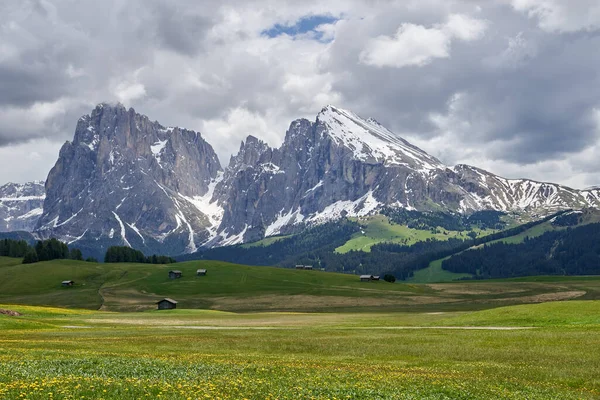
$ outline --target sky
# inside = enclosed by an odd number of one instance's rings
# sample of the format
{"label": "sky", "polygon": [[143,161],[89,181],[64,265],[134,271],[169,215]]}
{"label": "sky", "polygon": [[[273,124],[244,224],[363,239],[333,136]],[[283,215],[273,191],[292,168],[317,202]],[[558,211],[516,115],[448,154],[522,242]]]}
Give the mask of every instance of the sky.
{"label": "sky", "polygon": [[56,160],[62,143],[72,139],[77,119],[102,102],[119,102],[168,126],[180,126],[199,131],[215,149],[224,167],[245,136],[253,134],[273,146],[279,146],[291,121],[300,117],[312,119],[328,103],[371,117],[450,166],[464,162],[509,178],[529,178],[583,188],[600,183],[600,2],[596,0],[409,0],[325,1],[247,0],[199,1],[117,0],[89,1],[67,0],[7,0],[0,2],[0,184],[44,179]]}

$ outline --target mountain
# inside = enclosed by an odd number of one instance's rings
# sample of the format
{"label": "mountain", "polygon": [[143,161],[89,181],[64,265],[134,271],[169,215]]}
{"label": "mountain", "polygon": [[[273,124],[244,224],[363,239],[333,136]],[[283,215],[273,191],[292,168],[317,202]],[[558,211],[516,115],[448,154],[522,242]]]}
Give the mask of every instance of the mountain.
{"label": "mountain", "polygon": [[65,143],[46,181],[43,212],[36,224],[34,234],[39,238],[55,237],[81,248],[85,253],[99,257],[109,245],[130,245],[148,254],[157,253],[172,255],[194,252],[199,249],[259,240],[269,236],[300,232],[306,228],[345,217],[359,217],[373,214],[389,208],[467,214],[482,210],[495,210],[509,212],[526,219],[548,215],[558,210],[600,206],[600,189],[576,190],[564,186],[521,179],[505,179],[475,167],[464,165],[450,167],[399,137],[373,119],[365,119],[349,111],[331,106],[324,107],[314,121],[299,119],[292,122],[280,147],[272,148],[254,136],[249,135],[224,171],[213,149],[198,132],[176,127],[167,127],[119,104],[102,103],[78,121],[73,141]]}
{"label": "mountain", "polygon": [[19,231],[32,231],[42,213],[42,209],[45,196],[44,186],[44,182],[36,181],[28,183],[20,184],[10,183],[0,186],[0,232]]}
{"label": "mountain", "polygon": [[411,210],[432,210],[466,214],[487,209],[523,214],[539,217],[562,209],[600,206],[600,189],[580,191],[556,184],[537,182],[525,179],[505,179],[475,167],[460,165],[451,168],[399,137],[372,119],[364,119],[349,111],[327,105],[321,111],[314,122],[302,118],[291,123],[281,148],[272,149],[255,138],[249,137],[233,159],[222,180],[217,186],[214,201],[223,206],[224,212],[218,234],[210,244],[231,244],[258,240],[266,236],[295,232],[305,227],[344,217],[359,217],[374,213],[385,206],[399,207]]}
{"label": "mountain", "polygon": [[195,251],[199,245],[207,240],[214,219],[203,205],[211,198],[216,181],[222,172],[216,153],[199,133],[178,127],[165,127],[119,104],[113,105],[104,103],[97,106],[91,113],[79,119],[73,141],[65,143],[61,149],[58,160],[50,172],[45,185],[46,193],[42,214],[35,229],[37,235],[43,238],[55,237],[98,255],[109,245],[129,245],[150,254],[159,252],[173,254]]}

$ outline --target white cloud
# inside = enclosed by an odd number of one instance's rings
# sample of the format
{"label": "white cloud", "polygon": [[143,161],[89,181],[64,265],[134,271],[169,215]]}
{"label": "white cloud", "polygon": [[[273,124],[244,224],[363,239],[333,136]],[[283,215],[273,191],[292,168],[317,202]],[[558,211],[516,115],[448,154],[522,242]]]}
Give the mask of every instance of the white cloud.
{"label": "white cloud", "polygon": [[512,0],[511,3],[515,10],[526,13],[531,18],[536,18],[541,29],[551,32],[572,32],[582,30],[591,31],[600,29],[600,3],[596,0]]}
{"label": "white cloud", "polygon": [[445,34],[441,29],[433,28],[427,28],[423,26],[409,23],[402,24],[393,37],[384,36],[380,36],[371,40],[365,49],[360,55],[360,61],[365,64],[380,67],[390,66],[399,68],[407,66],[419,66],[427,64],[436,58],[445,58],[449,56],[450,37]]}
{"label": "white cloud", "polygon": [[[55,163],[62,143],[45,139],[35,139],[30,141],[7,147],[0,147],[0,185],[9,182],[21,183],[29,181],[46,179],[47,173]],[[39,172],[46,171],[43,173]]]}
{"label": "white cloud", "polygon": [[451,36],[464,41],[470,41],[480,39],[484,34],[488,26],[488,22],[484,20],[473,18],[463,14],[451,14],[448,19],[443,28],[445,31],[449,32]]}
{"label": "white cloud", "polygon": [[399,68],[409,66],[422,66],[428,64],[437,58],[448,58],[452,40],[472,41],[482,37],[487,27],[487,22],[460,14],[451,14],[445,23],[428,28],[424,26],[410,23],[402,23],[393,37],[382,35],[371,40],[360,54],[360,61],[365,64],[380,67],[394,67]]}
{"label": "white cloud", "polygon": [[[575,185],[593,183],[600,167],[594,156],[600,148],[588,115],[600,102],[600,93],[590,89],[599,85],[600,56],[594,50],[600,46],[599,35],[561,35],[556,33],[598,28],[598,1],[525,0],[480,2],[458,0],[360,1],[225,0],[221,2],[121,0],[98,2],[72,2],[45,0],[41,2],[0,2],[0,143],[0,180],[44,179],[61,143],[72,138],[77,118],[102,101],[120,101],[164,124],[199,130],[216,149],[224,165],[247,134],[253,134],[278,147],[291,120],[302,117],[313,119],[320,108],[329,102],[376,119],[448,162],[472,162],[501,175],[523,175]],[[329,15],[341,20],[315,29],[324,36],[311,33],[270,38],[261,33],[277,24],[291,27],[304,16]],[[23,162],[29,150],[40,153],[40,161]],[[52,148],[45,159],[44,146]]]}

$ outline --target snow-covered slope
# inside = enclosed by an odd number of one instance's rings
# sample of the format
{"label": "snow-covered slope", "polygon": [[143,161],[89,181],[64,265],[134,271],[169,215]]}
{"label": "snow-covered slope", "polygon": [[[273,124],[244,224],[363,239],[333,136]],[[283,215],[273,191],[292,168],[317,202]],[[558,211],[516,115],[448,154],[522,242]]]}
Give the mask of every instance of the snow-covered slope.
{"label": "snow-covered slope", "polygon": [[427,172],[445,167],[441,162],[393,133],[372,118],[364,119],[352,112],[339,108],[330,105],[324,108],[317,116],[317,123],[322,123],[326,128],[323,132],[330,136],[336,144],[351,149],[355,158],[359,161],[381,163],[388,165],[401,165],[410,167],[420,172]]}
{"label": "snow-covered slope", "polygon": [[466,165],[458,165],[451,169],[459,175],[461,186],[467,190],[464,199],[461,201],[459,211],[464,212],[483,209],[493,209],[501,211],[515,211],[545,214],[559,210],[571,208],[598,207],[600,203],[600,189],[582,190],[577,190],[557,184],[540,182],[524,179],[505,179],[478,168]]}
{"label": "snow-covered slope", "polygon": [[[266,236],[295,232],[309,226],[340,218],[373,214],[387,207],[467,213],[487,209],[539,216],[564,208],[599,207],[600,189],[576,190],[555,184],[522,179],[505,179],[472,166],[460,165],[450,168],[373,120],[333,106],[324,107],[313,122],[303,118],[292,122],[280,148],[271,148],[255,136],[248,136],[223,172],[211,146],[196,132],[176,127],[167,128],[121,105],[99,104],[92,113],[79,119],[73,142],[67,142],[61,150],[59,159],[47,178],[44,208],[35,232],[41,237],[54,236],[85,249],[92,249],[99,254],[109,245],[130,245],[149,253],[175,254],[194,251],[200,248],[258,240]],[[37,220],[40,209],[34,207],[21,213]]]}
{"label": "snow-covered slope", "polygon": [[44,181],[35,181],[30,183],[20,184],[10,183],[0,186],[0,232],[15,231],[32,231],[42,213],[43,202],[45,197]]}
{"label": "snow-covered slope", "polygon": [[224,180],[217,189],[219,202],[225,206],[219,234],[209,245],[228,244],[257,240],[263,237],[292,232],[307,226],[345,217],[364,216],[378,212],[383,207],[400,207],[419,210],[439,210],[466,213],[487,209],[536,215],[544,215],[560,209],[570,208],[595,207],[600,206],[600,191],[596,189],[580,191],[559,185],[523,179],[509,180],[471,166],[461,165],[451,168],[393,133],[371,118],[363,118],[352,112],[328,105],[320,111],[314,122],[303,119],[292,122],[281,147],[273,150],[253,137],[244,144],[226,171]]}

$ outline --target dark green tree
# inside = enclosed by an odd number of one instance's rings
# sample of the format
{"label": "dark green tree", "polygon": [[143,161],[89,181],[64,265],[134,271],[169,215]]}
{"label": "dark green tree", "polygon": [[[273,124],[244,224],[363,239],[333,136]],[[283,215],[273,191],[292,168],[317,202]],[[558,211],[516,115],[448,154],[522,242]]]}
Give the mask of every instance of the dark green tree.
{"label": "dark green tree", "polygon": [[25,254],[22,263],[25,264],[30,264],[38,262],[38,257],[37,253],[35,249],[31,247],[29,247],[29,248]]}
{"label": "dark green tree", "polygon": [[82,261],[83,259],[82,252],[78,249],[75,248],[70,250],[69,258],[73,260],[77,260]]}

